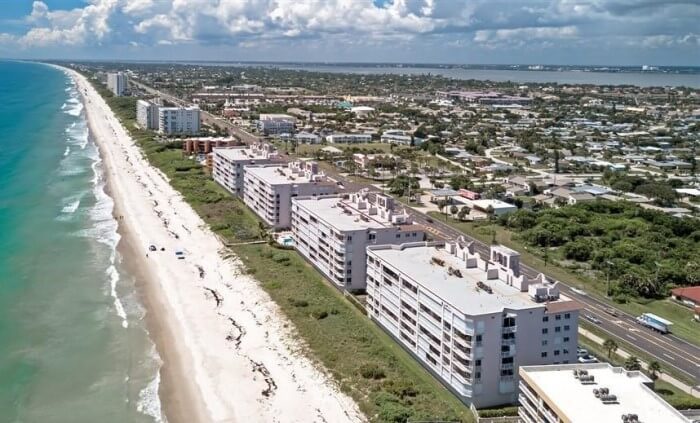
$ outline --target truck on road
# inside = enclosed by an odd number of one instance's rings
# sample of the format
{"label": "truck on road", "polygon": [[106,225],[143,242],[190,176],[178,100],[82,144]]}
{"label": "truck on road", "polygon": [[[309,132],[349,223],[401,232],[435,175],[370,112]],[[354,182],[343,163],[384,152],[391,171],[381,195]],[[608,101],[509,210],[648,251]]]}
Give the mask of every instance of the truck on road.
{"label": "truck on road", "polygon": [[637,323],[641,324],[641,325],[665,334],[670,333],[671,331],[671,327],[673,323],[654,314],[650,313],[644,313],[636,318]]}

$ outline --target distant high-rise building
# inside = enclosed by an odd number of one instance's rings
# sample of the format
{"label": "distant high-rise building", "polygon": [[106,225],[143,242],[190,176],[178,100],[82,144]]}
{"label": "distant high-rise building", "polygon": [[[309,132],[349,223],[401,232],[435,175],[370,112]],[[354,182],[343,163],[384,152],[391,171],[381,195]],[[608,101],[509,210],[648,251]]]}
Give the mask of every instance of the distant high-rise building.
{"label": "distant high-rise building", "polygon": [[258,124],[258,128],[264,135],[271,135],[290,134],[294,133],[296,119],[290,115],[282,114],[260,114]]}
{"label": "distant high-rise building", "polygon": [[188,107],[160,107],[158,110],[158,116],[159,124],[158,129],[160,133],[171,135],[193,135],[198,133],[200,129],[200,109],[196,106]]}
{"label": "distant high-rise building", "polygon": [[107,86],[110,91],[116,96],[123,96],[127,90],[127,86],[128,82],[127,76],[121,72],[115,73],[108,73],[107,78]]}
{"label": "distant high-rise building", "polygon": [[137,122],[140,127],[146,129],[153,129],[155,130],[159,129],[159,105],[153,101],[143,100],[138,100],[137,105]]}

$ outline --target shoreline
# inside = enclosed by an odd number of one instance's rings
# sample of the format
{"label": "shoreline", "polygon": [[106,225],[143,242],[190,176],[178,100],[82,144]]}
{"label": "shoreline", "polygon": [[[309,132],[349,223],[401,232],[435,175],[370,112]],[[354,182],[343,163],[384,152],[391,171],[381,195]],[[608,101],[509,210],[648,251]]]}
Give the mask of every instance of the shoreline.
{"label": "shoreline", "polygon": [[[242,272],[240,262],[235,258],[223,258],[224,246],[158,169],[150,165],[113,113],[85,77],[69,69],[59,67],[74,80],[82,97],[91,133],[103,160],[108,192],[113,200],[121,238],[118,248],[123,264],[136,277],[138,294],[144,301],[148,330],[162,360],[159,394],[163,413],[169,423],[220,421],[224,422],[273,421],[307,422],[312,421],[355,422],[366,420],[350,397],[342,393],[330,377],[311,360],[300,354],[301,346],[294,336],[293,327],[254,279]],[[173,253],[179,248],[185,251],[185,259],[180,261]],[[148,252],[151,244],[166,251]]]}

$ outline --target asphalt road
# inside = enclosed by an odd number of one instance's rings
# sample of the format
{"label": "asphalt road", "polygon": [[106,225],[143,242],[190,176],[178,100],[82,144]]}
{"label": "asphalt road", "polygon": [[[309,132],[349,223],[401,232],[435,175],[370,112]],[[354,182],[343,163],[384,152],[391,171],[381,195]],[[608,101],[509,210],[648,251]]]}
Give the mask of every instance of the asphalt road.
{"label": "asphalt road", "polygon": [[[589,295],[575,292],[567,285],[560,281],[562,293],[582,304],[581,318],[611,336],[628,342],[656,359],[663,368],[672,368],[688,377],[700,388],[700,347],[689,343],[671,334],[664,335],[636,324],[635,316],[630,315],[599,299]],[[414,221],[427,227],[431,234],[447,240],[454,240],[461,236],[470,241],[475,241],[479,252],[487,257],[490,255],[489,246],[451,227],[438,219],[433,219],[414,209],[409,209]],[[228,121],[207,112],[201,111],[202,120],[209,125],[215,125],[228,130],[230,134],[247,144],[258,142],[261,138],[245,131]],[[148,92],[161,97],[176,104],[184,104],[184,101],[171,95],[163,93],[140,83],[135,83]],[[523,273],[529,277],[536,277],[540,272],[528,266],[521,265]],[[334,172],[331,176],[349,186],[357,186],[357,184]],[[594,323],[587,319],[587,315],[600,322]],[[606,311],[614,308],[615,316]]]}

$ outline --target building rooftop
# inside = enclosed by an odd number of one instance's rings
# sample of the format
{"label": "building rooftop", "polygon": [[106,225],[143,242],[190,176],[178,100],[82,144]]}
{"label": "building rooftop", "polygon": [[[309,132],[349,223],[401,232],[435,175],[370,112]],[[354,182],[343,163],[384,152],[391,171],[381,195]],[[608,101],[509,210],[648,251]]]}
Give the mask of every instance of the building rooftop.
{"label": "building rooftop", "polygon": [[330,183],[328,178],[322,173],[319,173],[315,162],[291,162],[291,163],[280,165],[258,165],[246,166],[245,170],[246,172],[271,185],[301,184],[306,183]]}
{"label": "building rooftop", "polygon": [[240,160],[269,159],[276,156],[276,153],[270,148],[266,148],[254,146],[252,147],[214,148],[215,152],[229,160],[235,161]]}
{"label": "building rooftop", "polygon": [[[540,366],[521,366],[519,370],[521,376],[565,421],[578,422],[622,422],[621,416],[627,414],[637,414],[640,422],[689,423],[687,419],[645,385],[651,382],[649,378],[637,371],[629,372],[622,368],[614,367],[606,363]],[[604,403],[594,395],[593,389],[608,388],[610,395],[616,396],[616,402]],[[593,383],[583,383],[574,376],[573,369],[585,369],[594,379]]]}
{"label": "building rooftop", "polygon": [[[333,227],[341,231],[354,231],[359,230],[387,228],[404,223],[408,223],[408,216],[404,213],[395,213],[391,210],[392,204],[390,200],[388,208],[377,206],[376,201],[377,194],[369,195],[365,192],[352,194],[349,198],[341,196],[307,197],[298,197],[294,202],[312,212]],[[415,225],[404,225],[401,227],[410,230],[416,230],[423,229]]]}
{"label": "building rooftop", "polygon": [[[373,252],[381,259],[392,266],[400,270],[406,275],[465,314],[470,315],[488,314],[500,312],[504,309],[523,309],[543,307],[546,303],[538,303],[532,300],[528,293],[495,279],[487,280],[487,275],[485,271],[479,268],[466,268],[465,262],[444,249],[424,243],[414,243],[394,246],[371,247]],[[491,287],[492,293],[488,293],[485,289],[478,287],[479,281]],[[448,268],[459,269],[461,277],[448,273]],[[570,301],[563,296],[561,301]],[[442,266],[435,262],[440,261]]]}

